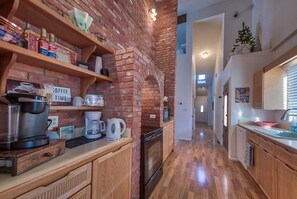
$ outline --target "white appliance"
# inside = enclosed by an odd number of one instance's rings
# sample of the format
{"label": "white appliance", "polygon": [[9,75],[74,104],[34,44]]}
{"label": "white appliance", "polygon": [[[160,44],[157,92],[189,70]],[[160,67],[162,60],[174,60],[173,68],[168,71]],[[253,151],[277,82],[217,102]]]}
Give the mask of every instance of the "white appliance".
{"label": "white appliance", "polygon": [[99,138],[102,136],[102,132],[105,131],[105,123],[102,121],[100,121],[101,116],[101,112],[97,111],[88,111],[86,112],[85,113],[85,137],[89,139],[94,139]]}
{"label": "white appliance", "polygon": [[109,140],[116,140],[121,139],[121,135],[125,132],[126,128],[126,122],[125,124],[124,120],[117,118],[111,118],[113,119],[108,119],[107,122],[106,138]]}
{"label": "white appliance", "polygon": [[244,129],[238,126],[236,126],[237,138],[237,157],[238,161],[240,161],[243,166],[247,169],[247,166],[245,162],[245,157],[247,145],[247,131]]}

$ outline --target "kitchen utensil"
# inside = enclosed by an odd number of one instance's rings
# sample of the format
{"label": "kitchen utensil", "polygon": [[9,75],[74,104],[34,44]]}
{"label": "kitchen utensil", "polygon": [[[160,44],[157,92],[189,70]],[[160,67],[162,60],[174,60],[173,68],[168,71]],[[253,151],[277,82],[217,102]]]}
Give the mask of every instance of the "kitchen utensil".
{"label": "kitchen utensil", "polygon": [[81,106],[85,105],[85,100],[83,98],[79,97],[74,97],[73,100],[73,106]]}
{"label": "kitchen utensil", "polygon": [[19,128],[19,117],[20,107],[21,106],[17,105],[7,104],[9,105],[0,105],[0,150],[3,149],[10,149],[11,147],[11,143],[17,141]]}
{"label": "kitchen utensil", "polygon": [[20,110],[16,119],[19,121],[18,129],[19,127],[17,140],[11,143],[11,148],[19,149],[20,148],[32,148],[45,145],[49,143],[49,139],[46,135],[46,131],[48,124],[48,119],[49,107],[47,104],[46,98],[42,96],[35,95],[29,94],[9,93],[4,96],[10,103],[10,105],[15,105],[20,107]]}
{"label": "kitchen utensil", "polygon": [[94,139],[99,138],[103,135],[101,134],[104,130],[105,132],[105,123],[102,121],[100,121],[101,116],[101,112],[97,111],[89,111],[85,112],[85,137],[89,139]]}
{"label": "kitchen utensil", "polygon": [[[121,135],[125,132],[126,128],[126,124],[123,119],[117,118],[107,119],[107,125],[106,136],[108,140],[116,140],[121,139]],[[122,124],[122,128],[121,126]]]}
{"label": "kitchen utensil", "polygon": [[104,104],[103,100],[103,96],[102,95],[88,94],[86,94],[84,99],[85,101],[85,105],[88,106],[103,106]]}

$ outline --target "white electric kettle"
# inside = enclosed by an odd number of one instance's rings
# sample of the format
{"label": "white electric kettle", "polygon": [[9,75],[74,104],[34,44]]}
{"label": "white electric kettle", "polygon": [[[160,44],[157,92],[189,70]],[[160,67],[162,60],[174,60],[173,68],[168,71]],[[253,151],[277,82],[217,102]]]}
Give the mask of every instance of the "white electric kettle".
{"label": "white electric kettle", "polygon": [[[126,128],[126,122],[125,124],[124,120],[117,118],[110,118],[112,119],[108,119],[107,122],[106,138],[109,140],[116,140],[120,139],[122,134],[125,132]],[[123,127],[122,129],[121,127],[121,123]]]}

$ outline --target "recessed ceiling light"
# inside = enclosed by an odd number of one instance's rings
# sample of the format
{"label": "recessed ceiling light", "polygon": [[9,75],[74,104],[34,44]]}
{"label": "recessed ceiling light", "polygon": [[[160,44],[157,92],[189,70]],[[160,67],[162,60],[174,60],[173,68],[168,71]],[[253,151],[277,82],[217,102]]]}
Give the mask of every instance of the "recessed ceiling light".
{"label": "recessed ceiling light", "polygon": [[205,51],[201,53],[201,57],[204,59],[206,59],[209,55],[210,54],[206,51]]}

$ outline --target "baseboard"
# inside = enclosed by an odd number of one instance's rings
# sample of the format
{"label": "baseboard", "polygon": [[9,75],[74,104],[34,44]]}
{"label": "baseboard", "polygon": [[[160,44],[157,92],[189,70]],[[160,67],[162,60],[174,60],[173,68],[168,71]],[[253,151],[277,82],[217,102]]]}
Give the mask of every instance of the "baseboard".
{"label": "baseboard", "polygon": [[240,161],[236,158],[233,158],[229,156],[229,155],[228,153],[228,158],[233,161],[238,161],[238,162]]}

